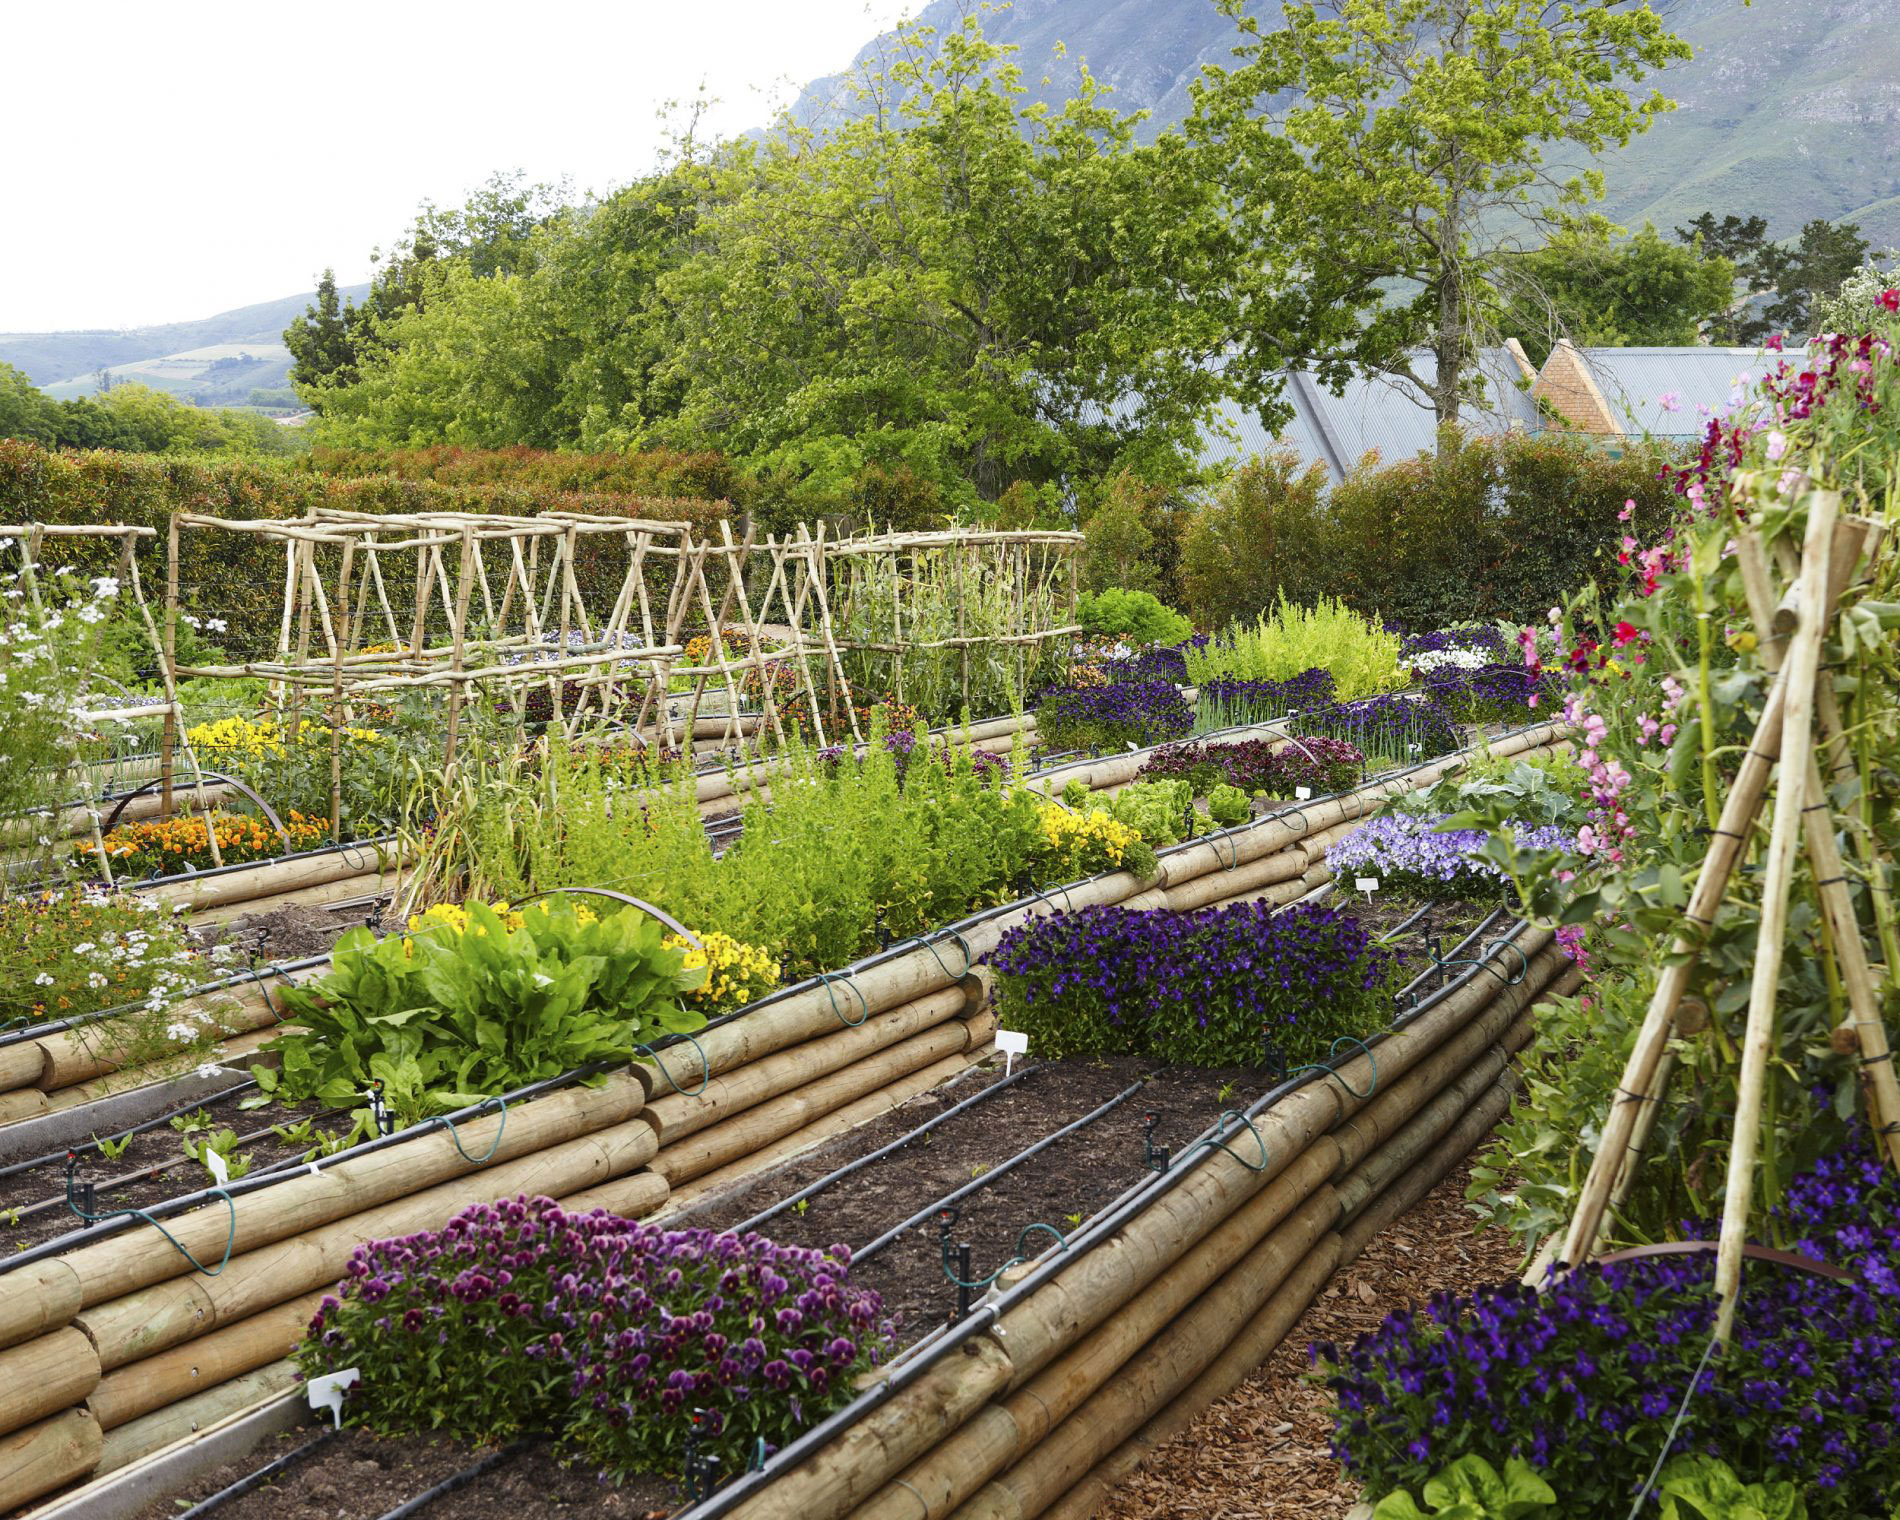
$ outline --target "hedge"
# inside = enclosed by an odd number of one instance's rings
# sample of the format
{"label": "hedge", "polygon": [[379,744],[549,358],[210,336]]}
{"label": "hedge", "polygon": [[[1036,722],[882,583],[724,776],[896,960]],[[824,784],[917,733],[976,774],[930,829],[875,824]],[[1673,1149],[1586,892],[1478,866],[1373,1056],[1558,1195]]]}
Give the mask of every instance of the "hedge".
{"label": "hedge", "polygon": [[[1615,571],[1615,551],[1624,532],[1652,542],[1668,515],[1673,492],[1662,473],[1678,456],[1664,448],[1633,442],[1615,456],[1591,441],[1556,432],[1470,438],[1449,431],[1436,453],[1386,466],[1371,456],[1327,494],[1321,474],[1281,451],[1244,466],[1189,523],[1184,553],[1184,594],[1199,625],[1213,626],[1271,604],[1280,590],[1303,605],[1333,595],[1359,611],[1408,627],[1432,628],[1467,619],[1532,619],[1586,581]],[[1637,504],[1631,522],[1619,520],[1627,501]]]}
{"label": "hedge", "polygon": [[[293,518],[324,508],[370,513],[463,511],[532,516],[548,510],[690,523],[711,532],[732,510],[723,500],[569,491],[527,485],[459,483],[404,479],[388,474],[342,477],[269,461],[50,450],[22,441],[0,439],[0,523],[110,523],[149,526],[158,531],[141,551],[140,571],[155,609],[163,599],[166,533],[172,512],[187,511],[234,518]],[[273,648],[282,606],[283,545],[237,534],[194,531],[182,539],[181,596],[189,611],[225,620],[230,630],[219,641],[235,655]],[[113,572],[117,548],[81,540],[63,540],[58,563],[95,576]],[[579,568],[580,580],[604,609],[617,588],[622,562],[605,550]],[[670,580],[671,561],[656,567]]]}

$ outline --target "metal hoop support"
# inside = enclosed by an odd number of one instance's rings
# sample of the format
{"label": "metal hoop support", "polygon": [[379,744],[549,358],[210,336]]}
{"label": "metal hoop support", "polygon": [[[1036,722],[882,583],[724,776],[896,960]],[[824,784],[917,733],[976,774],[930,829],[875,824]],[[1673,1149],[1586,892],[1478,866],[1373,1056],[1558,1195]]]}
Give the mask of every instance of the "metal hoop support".
{"label": "metal hoop support", "polygon": [[607,888],[582,886],[578,887],[556,887],[532,894],[514,905],[519,907],[553,895],[595,895],[605,897],[638,909],[655,919],[689,942],[696,949],[704,953],[705,947],[696,934],[657,906],[627,894]]}

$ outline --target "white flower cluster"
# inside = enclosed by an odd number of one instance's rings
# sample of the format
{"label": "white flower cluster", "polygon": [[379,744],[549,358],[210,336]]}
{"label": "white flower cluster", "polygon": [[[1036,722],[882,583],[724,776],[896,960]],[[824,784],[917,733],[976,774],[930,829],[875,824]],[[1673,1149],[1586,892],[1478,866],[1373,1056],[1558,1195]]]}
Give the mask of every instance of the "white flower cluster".
{"label": "white flower cluster", "polygon": [[1453,647],[1445,649],[1426,651],[1412,657],[1410,663],[1420,677],[1443,668],[1474,670],[1482,668],[1494,662],[1495,655],[1478,649]]}

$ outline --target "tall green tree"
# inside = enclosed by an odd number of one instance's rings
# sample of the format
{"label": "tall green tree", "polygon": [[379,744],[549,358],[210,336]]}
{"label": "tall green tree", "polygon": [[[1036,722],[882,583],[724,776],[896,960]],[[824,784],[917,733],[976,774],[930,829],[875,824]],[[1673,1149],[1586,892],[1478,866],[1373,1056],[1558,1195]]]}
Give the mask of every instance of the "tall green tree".
{"label": "tall green tree", "polygon": [[1734,280],[1734,265],[1725,257],[1708,257],[1698,246],[1669,241],[1647,224],[1631,237],[1618,239],[1604,223],[1558,231],[1544,247],[1521,257],[1502,287],[1501,331],[1522,341],[1532,362],[1540,365],[1559,336],[1586,345],[1625,346],[1692,345],[1727,312]]}
{"label": "tall green tree", "polygon": [[1716,342],[1753,347],[1774,332],[1809,337],[1815,328],[1814,305],[1816,298],[1830,296],[1861,267],[1870,247],[1857,224],[1810,220],[1788,247],[1770,238],[1765,217],[1726,215],[1718,221],[1712,212],[1704,212],[1687,226],[1674,229],[1679,239],[1729,259],[1735,266],[1736,282],[1732,298],[1712,333]]}
{"label": "tall green tree", "polygon": [[904,29],[888,61],[861,70],[851,83],[858,115],[816,128],[785,120],[762,139],[725,154],[697,224],[693,257],[658,281],[669,324],[663,376],[678,388],[679,414],[652,429],[658,441],[721,446],[765,471],[831,490],[869,463],[905,466],[964,500],[995,500],[1008,485],[1097,478],[1126,466],[1148,481],[1175,481],[1195,468],[1199,424],[1229,383],[1212,361],[1227,342],[1221,307],[1206,297],[1219,270],[1220,206],[1178,137],[1137,144],[1138,115],[1113,110],[1101,85],[1083,69],[1075,97],[1058,110],[1030,101],[1012,50],[987,42],[974,15],[940,35],[921,25]]}
{"label": "tall green tree", "polygon": [[282,337],[293,358],[288,377],[297,388],[308,389],[352,384],[356,377],[355,352],[340,299],[333,269],[326,268],[319,280],[315,298],[302,315],[293,318]]}
{"label": "tall green tree", "polygon": [[[1305,0],[1283,4],[1283,26],[1271,30],[1239,0],[1218,0],[1239,28],[1233,64],[1209,68],[1198,86],[1190,130],[1230,195],[1234,229],[1254,249],[1256,276],[1240,286],[1237,334],[1255,384],[1292,361],[1307,362],[1333,384],[1353,372],[1386,373],[1412,385],[1447,423],[1476,388],[1475,351],[1495,335],[1515,261],[1603,194],[1600,170],[1554,167],[1625,144],[1670,105],[1658,92],[1631,95],[1648,73],[1690,53],[1645,0]],[[1429,368],[1413,364],[1418,349],[1430,353]]]}

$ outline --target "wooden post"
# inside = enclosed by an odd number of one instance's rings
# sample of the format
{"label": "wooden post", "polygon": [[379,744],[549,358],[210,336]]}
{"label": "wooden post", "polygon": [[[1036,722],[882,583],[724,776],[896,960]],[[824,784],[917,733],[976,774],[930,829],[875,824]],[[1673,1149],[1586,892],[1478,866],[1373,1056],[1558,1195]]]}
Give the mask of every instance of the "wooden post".
{"label": "wooden post", "polygon": [[446,770],[453,766],[456,754],[460,709],[464,694],[462,682],[459,678],[465,666],[465,639],[468,605],[472,588],[472,570],[473,548],[472,531],[464,528],[462,537],[452,635],[452,672],[446,730],[444,766]]}
{"label": "wooden post", "polygon": [[1715,1285],[1720,1298],[1716,1329],[1717,1341],[1727,1344],[1737,1308],[1764,1094],[1775,1038],[1775,1011],[1795,853],[1800,841],[1808,778],[1813,766],[1812,723],[1815,682],[1829,617],[1828,565],[1839,496],[1832,491],[1811,492],[1801,574],[1799,623],[1789,649],[1775,814],[1762,875],[1762,904],[1738,1086],[1737,1106],[1718,1249]]}
{"label": "wooden post", "polygon": [[176,673],[176,629],[180,613],[178,604],[180,535],[177,513],[169,518],[166,592],[166,620],[163,631],[163,660],[168,700],[161,740],[161,816],[169,818],[174,810],[174,754],[178,736],[178,705],[175,699]]}

